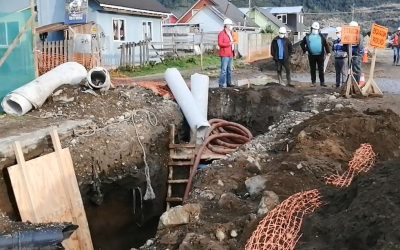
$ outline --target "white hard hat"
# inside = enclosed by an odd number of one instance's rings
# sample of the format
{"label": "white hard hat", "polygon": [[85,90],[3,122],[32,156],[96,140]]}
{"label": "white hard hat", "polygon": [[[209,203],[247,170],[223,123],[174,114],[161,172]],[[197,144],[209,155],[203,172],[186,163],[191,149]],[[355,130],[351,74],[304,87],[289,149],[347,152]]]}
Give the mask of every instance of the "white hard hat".
{"label": "white hard hat", "polygon": [[311,29],[319,30],[320,28],[320,24],[318,22],[314,22],[311,27],[313,28]]}
{"label": "white hard hat", "polygon": [[336,27],[336,32],[339,33],[342,31],[342,27]]}
{"label": "white hard hat", "polygon": [[400,27],[399,26],[397,30],[400,31]]}
{"label": "white hard hat", "polygon": [[288,33],[287,32],[286,27],[280,27],[279,29],[279,33],[284,34]]}
{"label": "white hard hat", "polygon": [[359,26],[357,22],[355,21],[351,21],[349,24],[349,26],[356,27],[358,27]]}
{"label": "white hard hat", "polygon": [[224,20],[224,25],[233,25],[233,21],[230,19],[228,18]]}

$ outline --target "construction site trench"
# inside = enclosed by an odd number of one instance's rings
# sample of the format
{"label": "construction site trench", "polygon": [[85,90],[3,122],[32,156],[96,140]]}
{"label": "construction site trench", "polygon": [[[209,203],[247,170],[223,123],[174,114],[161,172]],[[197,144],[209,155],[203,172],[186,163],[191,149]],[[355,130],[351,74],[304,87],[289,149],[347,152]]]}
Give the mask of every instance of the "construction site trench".
{"label": "construction site trench", "polygon": [[[175,124],[181,143],[188,140],[189,129],[178,106],[174,101],[164,99],[141,87],[119,87],[97,96],[87,94],[72,88],[63,88],[40,108],[24,118],[2,117],[1,131],[7,131],[3,138],[14,138],[18,133],[26,136],[18,138],[26,141],[25,156],[27,160],[52,151],[51,141],[45,129],[51,125],[65,130],[61,135],[62,146],[70,149],[95,249],[124,249],[139,248],[152,238],[152,242],[142,249],[176,249],[189,240],[190,244],[181,249],[204,249],[210,244],[216,249],[242,249],[261,218],[255,215],[261,195],[248,196],[244,182],[249,178],[260,174],[267,179],[266,189],[275,192],[281,201],[294,193],[322,186],[324,174],[343,171],[354,150],[362,143],[370,142],[383,160],[393,159],[400,156],[399,142],[390,136],[399,135],[400,117],[391,111],[378,111],[360,112],[360,107],[349,101],[341,99],[330,89],[314,89],[291,88],[273,84],[265,86],[245,88],[209,89],[209,118],[219,118],[245,125],[257,138],[224,160],[216,161],[198,173],[189,203],[198,203],[202,206],[200,222],[166,229],[159,228],[159,218],[166,208],[167,181],[169,152],[169,124]],[[3,147],[0,140],[0,166],[3,170],[3,177],[0,181],[0,209],[4,214],[1,227],[3,233],[13,229],[12,224],[20,220],[6,168],[16,163],[11,147]],[[151,182],[156,198],[152,200],[143,200],[146,191],[146,177],[144,169],[143,152],[138,142],[139,138],[143,143],[150,171]],[[313,246],[327,242],[312,242],[315,231],[329,234],[328,230],[305,225],[306,239]],[[235,230],[239,236],[220,241],[215,238],[215,231],[222,228],[225,233]],[[367,136],[359,131],[381,134],[379,138]],[[318,214],[309,221],[319,221],[324,214]],[[27,123],[32,124],[29,128],[22,125]],[[334,200],[334,193],[327,198]],[[333,130],[331,124],[337,124]],[[334,210],[337,214],[343,210]]]}

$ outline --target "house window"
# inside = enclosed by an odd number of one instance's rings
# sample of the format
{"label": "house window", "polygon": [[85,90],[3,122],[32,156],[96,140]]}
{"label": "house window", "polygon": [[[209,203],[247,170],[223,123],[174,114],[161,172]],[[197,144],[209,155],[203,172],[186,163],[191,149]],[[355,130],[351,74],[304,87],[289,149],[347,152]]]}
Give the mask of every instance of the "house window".
{"label": "house window", "polygon": [[143,39],[146,40],[150,40],[150,42],[153,38],[153,31],[152,22],[148,21],[149,22],[142,22],[143,28]]}
{"label": "house window", "polygon": [[126,37],[125,28],[126,30],[125,21],[124,19],[113,19],[113,33],[114,41],[125,41]]}
{"label": "house window", "polygon": [[18,22],[0,22],[0,46],[5,47],[9,46],[17,36],[19,33],[19,26]]}
{"label": "house window", "polygon": [[276,18],[282,22],[282,23],[287,24],[287,14],[279,14],[275,17],[278,17]]}

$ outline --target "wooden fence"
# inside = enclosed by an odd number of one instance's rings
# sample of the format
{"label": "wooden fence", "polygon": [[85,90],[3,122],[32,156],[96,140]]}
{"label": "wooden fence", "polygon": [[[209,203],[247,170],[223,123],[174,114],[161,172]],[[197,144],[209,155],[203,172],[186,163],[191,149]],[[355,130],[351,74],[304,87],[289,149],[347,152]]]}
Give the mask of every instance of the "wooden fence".
{"label": "wooden fence", "polygon": [[133,42],[124,43],[118,48],[121,50],[120,61],[120,67],[134,67],[138,66],[142,67],[148,64],[150,60],[150,42],[148,41],[141,41],[137,43]]}

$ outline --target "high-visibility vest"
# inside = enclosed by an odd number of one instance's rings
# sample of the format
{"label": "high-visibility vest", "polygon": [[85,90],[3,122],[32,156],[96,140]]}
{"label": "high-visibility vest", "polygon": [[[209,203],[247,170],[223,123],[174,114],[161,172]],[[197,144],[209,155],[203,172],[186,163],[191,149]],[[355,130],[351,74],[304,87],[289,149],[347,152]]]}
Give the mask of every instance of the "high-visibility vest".
{"label": "high-visibility vest", "polygon": [[234,44],[238,44],[239,42],[239,36],[238,32],[234,31],[236,32],[233,32],[233,40]]}

